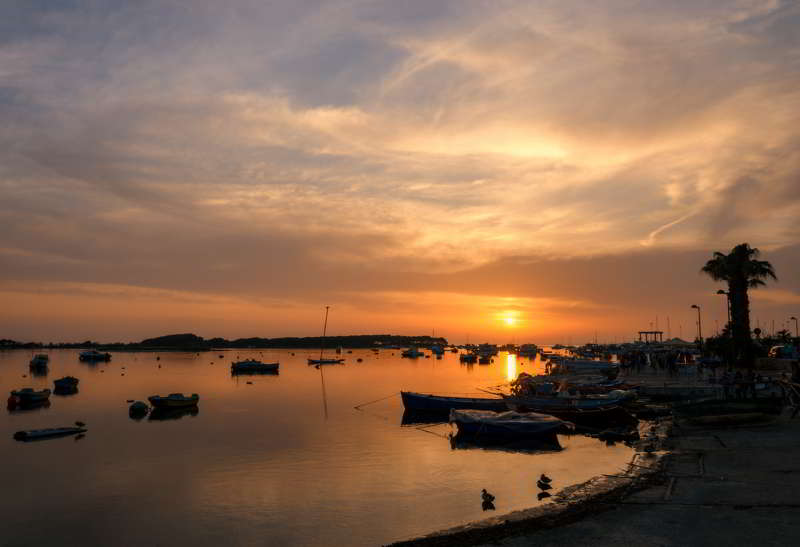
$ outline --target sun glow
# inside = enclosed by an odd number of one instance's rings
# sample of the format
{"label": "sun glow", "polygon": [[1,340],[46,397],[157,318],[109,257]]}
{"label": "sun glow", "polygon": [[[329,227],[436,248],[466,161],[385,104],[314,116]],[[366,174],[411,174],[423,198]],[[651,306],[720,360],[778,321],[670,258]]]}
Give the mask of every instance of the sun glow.
{"label": "sun glow", "polygon": [[514,322],[514,318],[510,316],[508,316],[504,318],[505,322],[508,326],[513,326]]}

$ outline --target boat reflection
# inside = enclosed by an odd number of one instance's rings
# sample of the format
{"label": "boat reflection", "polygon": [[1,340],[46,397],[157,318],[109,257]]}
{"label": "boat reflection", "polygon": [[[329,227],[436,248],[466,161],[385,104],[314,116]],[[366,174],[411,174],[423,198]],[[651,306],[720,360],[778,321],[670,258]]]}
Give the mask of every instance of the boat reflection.
{"label": "boat reflection", "polygon": [[460,434],[450,435],[449,441],[452,450],[484,450],[531,454],[542,453],[547,453],[564,450],[558,440],[558,436],[538,438],[514,439],[502,439],[494,437],[487,437],[478,439],[473,436],[464,436]]}
{"label": "boat reflection", "polygon": [[76,386],[56,386],[53,391],[53,395],[64,396],[70,396],[75,395],[79,393],[79,388]]}
{"label": "boat reflection", "polygon": [[51,403],[48,399],[43,401],[25,402],[18,402],[14,404],[9,403],[7,409],[10,414],[22,413],[36,411],[40,411],[49,407]]}
{"label": "boat reflection", "polygon": [[231,370],[230,377],[245,376],[279,376],[279,370],[245,370],[235,371]]}
{"label": "boat reflection", "polygon": [[451,450],[486,450],[532,454],[538,454],[550,452],[557,452],[563,449],[556,435],[537,438],[538,437],[530,437],[522,439],[515,439],[495,437],[487,437],[477,438],[474,436],[457,433],[454,435],[451,434],[449,438]]}
{"label": "boat reflection", "polygon": [[194,417],[199,414],[199,406],[193,406],[191,407],[167,408],[155,408],[151,410],[149,415],[148,420],[160,421],[171,420],[178,420],[188,415]]}
{"label": "boat reflection", "polygon": [[405,410],[401,419],[401,426],[412,426],[422,424],[442,424],[448,422],[448,413],[428,412],[422,412],[409,410]]}

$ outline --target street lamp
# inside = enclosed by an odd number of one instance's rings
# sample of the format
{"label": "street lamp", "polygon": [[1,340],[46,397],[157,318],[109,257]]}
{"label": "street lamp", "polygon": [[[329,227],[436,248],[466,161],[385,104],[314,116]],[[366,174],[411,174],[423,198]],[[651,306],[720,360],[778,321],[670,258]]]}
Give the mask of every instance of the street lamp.
{"label": "street lamp", "polygon": [[727,308],[728,324],[730,324],[731,320],[730,298],[730,294],[729,292],[722,289],[719,289],[716,294],[721,295],[726,295]]}
{"label": "street lamp", "polygon": [[793,316],[789,319],[795,321],[796,338],[799,337],[800,337],[800,334],[798,334],[798,321],[797,317]]}
{"label": "street lamp", "polygon": [[690,306],[692,307],[691,308],[697,309],[698,317],[698,338],[700,342],[701,344],[702,342],[702,338],[701,317],[701,307],[698,305],[694,304]]}

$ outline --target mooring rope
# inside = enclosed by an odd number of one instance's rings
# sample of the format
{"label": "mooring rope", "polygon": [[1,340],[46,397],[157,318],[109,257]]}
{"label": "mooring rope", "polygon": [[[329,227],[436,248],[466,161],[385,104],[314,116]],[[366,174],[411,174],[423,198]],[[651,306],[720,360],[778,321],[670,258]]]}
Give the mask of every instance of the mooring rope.
{"label": "mooring rope", "polygon": [[363,403],[355,406],[354,409],[358,410],[362,410],[361,406],[362,407],[386,400],[397,395],[399,395],[399,392],[395,392],[385,397],[380,398],[375,400]]}

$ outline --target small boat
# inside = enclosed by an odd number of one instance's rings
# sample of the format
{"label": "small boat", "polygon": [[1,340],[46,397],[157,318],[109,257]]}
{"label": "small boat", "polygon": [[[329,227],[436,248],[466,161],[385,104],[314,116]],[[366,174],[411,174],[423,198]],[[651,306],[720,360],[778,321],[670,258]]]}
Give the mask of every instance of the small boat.
{"label": "small boat", "polygon": [[189,396],[185,396],[181,393],[173,393],[165,397],[159,396],[157,395],[148,397],[150,404],[155,408],[176,408],[197,406],[200,397],[196,393]]}
{"label": "small boat", "polygon": [[11,397],[17,399],[22,404],[26,404],[42,402],[48,400],[52,390],[46,389],[38,391],[31,388],[23,388],[23,389],[11,391]]}
{"label": "small boat", "polygon": [[425,356],[424,352],[419,351],[417,347],[412,347],[405,350],[401,352],[401,357],[406,358],[419,358]]}
{"label": "small boat", "polygon": [[308,365],[319,365],[336,364],[340,364],[344,362],[344,359],[326,358],[316,359],[312,359],[308,358]]}
{"label": "small boat", "polygon": [[56,390],[62,389],[64,390],[68,390],[77,388],[80,379],[71,376],[67,376],[53,381]]}
{"label": "small boat", "polygon": [[460,362],[465,363],[469,363],[473,364],[476,363],[478,358],[476,354],[472,353],[464,353],[459,356],[459,358]]}
{"label": "small boat", "polygon": [[231,371],[233,374],[252,373],[269,373],[278,372],[279,368],[279,362],[270,363],[266,363],[256,360],[244,360],[242,361],[238,361],[231,364]]}
{"label": "small boat", "polygon": [[99,352],[95,350],[80,351],[79,358],[80,361],[88,361],[92,362],[97,361],[106,361],[106,362],[111,360],[111,354]]}
{"label": "small boat", "polygon": [[20,441],[32,441],[84,433],[88,430],[83,427],[62,427],[60,428],[52,428],[20,431],[16,432],[13,436],[14,439]]}
{"label": "small boat", "polygon": [[531,412],[518,412],[512,411],[498,412],[479,410],[462,410],[454,409],[450,411],[449,422],[457,425],[459,435],[464,435],[476,437],[510,437],[515,438],[538,437],[555,437],[556,433],[574,431],[573,424],[550,415]]}
{"label": "small boat", "polygon": [[30,364],[31,368],[43,367],[47,367],[49,362],[49,356],[46,354],[37,354],[31,359]]}
{"label": "small boat", "polygon": [[498,412],[507,410],[506,402],[501,398],[482,398],[456,397],[401,391],[401,396],[404,407],[407,411],[418,412],[436,412],[447,413],[452,409],[469,409],[498,411]]}

